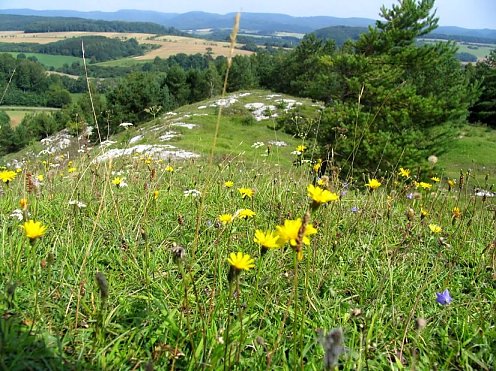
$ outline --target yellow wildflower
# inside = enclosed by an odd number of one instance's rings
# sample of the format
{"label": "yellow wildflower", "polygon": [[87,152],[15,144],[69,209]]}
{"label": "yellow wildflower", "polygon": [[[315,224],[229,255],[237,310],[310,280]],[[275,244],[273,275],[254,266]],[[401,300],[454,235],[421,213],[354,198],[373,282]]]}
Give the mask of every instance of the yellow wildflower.
{"label": "yellow wildflower", "polygon": [[442,232],[442,228],[438,225],[434,224],[429,224],[429,229],[430,229],[432,233],[438,234]]}
{"label": "yellow wildflower", "polygon": [[245,199],[246,197],[251,198],[252,198],[254,192],[253,189],[249,188],[239,188],[238,190],[240,193],[242,198]]}
{"label": "yellow wildflower", "polygon": [[418,182],[418,187],[421,187],[423,189],[428,189],[432,188],[432,184],[424,182],[420,182],[419,184]]}
{"label": "yellow wildflower", "polygon": [[300,153],[300,154],[304,152],[306,152],[304,151],[308,148],[304,145],[299,145],[298,147],[297,145],[296,151]]}
{"label": "yellow wildflower", "polygon": [[442,180],[438,177],[431,177],[431,180],[437,183],[438,182],[439,182]]}
{"label": "yellow wildflower", "polygon": [[233,221],[233,215],[231,214],[222,214],[218,216],[218,221],[224,225],[225,225]]}
{"label": "yellow wildflower", "polygon": [[399,171],[399,175],[405,178],[409,178],[410,176],[411,171],[409,169],[405,169],[401,167],[400,167]]}
{"label": "yellow wildflower", "polygon": [[[299,232],[302,225],[302,220],[299,218],[295,220],[285,220],[284,225],[282,226],[276,226],[277,233],[279,237],[278,241],[278,245],[282,247],[285,243],[289,242],[290,245],[294,247],[298,245]],[[312,224],[307,224],[302,234],[301,238],[301,242],[306,245],[310,245],[310,241],[309,236],[317,233],[317,231]]]}
{"label": "yellow wildflower", "polygon": [[42,222],[34,222],[33,220],[29,220],[22,225],[26,235],[30,240],[32,242],[41,237],[45,234],[46,229],[47,228],[40,223]]}
{"label": "yellow wildflower", "polygon": [[335,201],[339,200],[339,195],[338,195],[327,190],[319,187],[316,187],[311,184],[307,187],[308,196],[312,199],[313,204],[318,207],[319,205],[330,202],[331,201]]}
{"label": "yellow wildflower", "polygon": [[460,218],[462,213],[460,208],[458,207],[454,207],[452,210],[453,219],[454,218]]}
{"label": "yellow wildflower", "polygon": [[262,248],[263,249],[267,250],[268,249],[278,248],[279,246],[278,242],[279,236],[275,231],[267,231],[265,232],[261,230],[256,230],[254,240],[255,243],[259,244]]}
{"label": "yellow wildflower", "polygon": [[234,182],[232,181],[225,181],[224,183],[224,187],[228,188],[232,188],[234,184]]}
{"label": "yellow wildflower", "polygon": [[21,209],[26,210],[27,208],[28,203],[27,199],[23,198],[22,197],[19,201],[19,206],[20,204]]}
{"label": "yellow wildflower", "polygon": [[374,179],[369,179],[369,182],[365,185],[370,188],[368,189],[374,190],[380,187],[381,185],[381,184],[377,179],[373,178]]}
{"label": "yellow wildflower", "polygon": [[7,184],[15,179],[17,173],[11,170],[2,170],[4,171],[0,171],[0,180]]}
{"label": "yellow wildflower", "polygon": [[236,214],[239,218],[244,219],[253,218],[256,214],[255,212],[250,209],[240,209]]}
{"label": "yellow wildflower", "polygon": [[170,172],[170,173],[174,172],[174,168],[170,165],[168,165],[165,169],[166,172]]}

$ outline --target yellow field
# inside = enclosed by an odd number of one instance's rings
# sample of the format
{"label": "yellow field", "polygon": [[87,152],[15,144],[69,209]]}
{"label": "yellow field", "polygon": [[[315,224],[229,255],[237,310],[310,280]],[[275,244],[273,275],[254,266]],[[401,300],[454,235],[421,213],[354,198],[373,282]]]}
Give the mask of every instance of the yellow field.
{"label": "yellow field", "polygon": [[[0,34],[0,43],[34,43],[45,44],[73,37],[96,35],[125,40],[131,38],[135,38],[139,43],[143,43],[160,45],[160,48],[153,50],[142,56],[136,57],[137,60],[152,60],[156,57],[166,58],[179,53],[194,54],[199,53],[203,54],[207,52],[207,48],[211,48],[212,56],[228,56],[230,52],[229,47],[229,43],[193,38],[178,36],[158,36],[153,34],[135,33],[99,32],[66,32],[34,33],[26,34],[21,31],[2,31]],[[253,52],[243,50],[235,49],[233,55],[248,55]]]}

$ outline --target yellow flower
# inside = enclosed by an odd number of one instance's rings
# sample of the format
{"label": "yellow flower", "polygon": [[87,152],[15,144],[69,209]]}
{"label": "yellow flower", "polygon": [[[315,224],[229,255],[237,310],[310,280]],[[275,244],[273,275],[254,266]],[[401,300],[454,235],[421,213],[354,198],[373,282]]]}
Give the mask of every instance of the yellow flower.
{"label": "yellow flower", "polygon": [[380,187],[381,185],[381,184],[377,179],[373,178],[374,179],[369,179],[369,182],[365,185],[368,187],[373,190],[374,190]]}
{"label": "yellow flower", "polygon": [[317,181],[317,184],[320,186],[325,186],[326,184],[325,180],[321,178],[320,177]]}
{"label": "yellow flower", "polygon": [[417,187],[420,187],[424,189],[428,189],[432,188],[432,184],[424,182],[421,182],[417,184]]}
{"label": "yellow flower", "polygon": [[319,205],[330,202],[331,201],[335,201],[339,200],[339,196],[337,194],[321,188],[320,187],[316,187],[311,184],[307,186],[308,197],[312,198],[312,200],[314,204],[318,206]]}
{"label": "yellow flower", "polygon": [[456,182],[456,180],[454,179],[448,179],[447,181],[449,190],[450,190],[455,186]]}
{"label": "yellow flower", "polygon": [[409,169],[405,169],[401,167],[400,167],[399,171],[399,175],[405,178],[409,178],[410,176],[411,171]]}
{"label": "yellow flower", "polygon": [[39,174],[37,177],[37,180],[41,182],[44,180],[44,175],[43,174]]}
{"label": "yellow flower", "polygon": [[[281,246],[288,242],[294,247],[298,245],[298,237],[302,222],[301,218],[294,220],[285,220],[285,221],[283,226],[276,226],[277,234],[279,237],[278,241],[278,245]],[[301,237],[301,242],[306,245],[310,245],[310,240],[308,236],[318,233],[312,224],[307,224],[304,231]]]}
{"label": "yellow flower", "polygon": [[442,228],[438,225],[434,224],[429,224],[429,229],[430,229],[432,233],[438,234],[442,232]]}
{"label": "yellow flower", "polygon": [[165,169],[166,172],[170,172],[170,173],[174,172],[174,168],[172,166],[168,165]]}
{"label": "yellow flower", "polygon": [[225,181],[224,183],[224,187],[228,188],[232,188],[234,184],[234,182],[232,181]]}
{"label": "yellow flower", "polygon": [[157,200],[159,195],[159,191],[157,190],[156,189],[153,193],[153,197],[156,201]]}
{"label": "yellow flower", "polygon": [[239,188],[238,190],[240,193],[243,199],[247,198],[245,197],[252,198],[254,192],[253,189],[249,188]]}
{"label": "yellow flower", "polygon": [[22,172],[22,168],[16,168],[16,173],[21,173]]}
{"label": "yellow flower", "polygon": [[438,182],[439,182],[442,180],[438,177],[431,177],[431,180],[437,183]]}
{"label": "yellow flower", "polygon": [[237,271],[246,270],[246,271],[254,267],[255,267],[254,260],[249,254],[245,254],[241,252],[232,252],[229,256],[228,261],[232,268]]}
{"label": "yellow flower", "polygon": [[27,205],[28,203],[27,199],[23,198],[22,197],[19,201],[19,206],[20,204],[21,209],[25,210],[27,209]]}
{"label": "yellow flower", "polygon": [[304,145],[299,145],[298,147],[297,145],[296,151],[301,153],[306,152],[304,151],[308,148]]}
{"label": "yellow flower", "polygon": [[35,239],[42,237],[45,233],[46,229],[47,228],[40,223],[42,222],[34,222],[33,220],[29,220],[22,225],[23,228],[27,237],[32,241],[37,240]]}
{"label": "yellow flower", "polygon": [[271,249],[280,247],[278,243],[279,237],[279,235],[274,231],[268,231],[264,232],[261,230],[256,230],[254,240],[254,242],[258,244],[263,248],[267,249]]}
{"label": "yellow flower", "polygon": [[218,221],[224,225],[228,224],[228,223],[232,222],[233,218],[233,215],[231,214],[222,214],[218,216]]}
{"label": "yellow flower", "polygon": [[452,210],[452,214],[454,218],[460,218],[462,213],[461,214],[461,209],[458,207],[454,207]]}
{"label": "yellow flower", "polygon": [[76,168],[75,167],[71,167],[69,168],[68,169],[68,173],[72,173],[76,171]]}
{"label": "yellow flower", "polygon": [[242,209],[237,212],[237,216],[242,219],[246,219],[251,218],[256,215],[256,213],[250,209]]}
{"label": "yellow flower", "polygon": [[4,171],[0,171],[0,180],[7,184],[15,179],[16,176],[16,172],[11,170],[2,170]]}
{"label": "yellow flower", "polygon": [[123,179],[119,177],[115,177],[112,181],[112,184],[117,185],[115,186],[119,187],[123,180],[121,180]]}
{"label": "yellow flower", "polygon": [[421,208],[420,212],[421,216],[421,220],[422,219],[429,215],[429,212],[423,208]]}
{"label": "yellow flower", "polygon": [[322,165],[322,160],[320,159],[318,159],[316,163],[313,166],[313,168],[314,172],[318,172],[320,169]]}

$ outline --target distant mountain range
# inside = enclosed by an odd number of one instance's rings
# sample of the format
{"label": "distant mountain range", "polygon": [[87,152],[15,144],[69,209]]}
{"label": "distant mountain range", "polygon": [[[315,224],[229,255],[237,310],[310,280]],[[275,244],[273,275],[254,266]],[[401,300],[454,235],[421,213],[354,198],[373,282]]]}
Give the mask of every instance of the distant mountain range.
{"label": "distant mountain range", "polygon": [[[21,9],[0,9],[0,14],[8,14],[53,17],[75,17],[95,20],[141,22],[152,22],[163,26],[176,28],[185,31],[203,29],[224,29],[233,27],[234,12],[223,15],[203,12],[189,12],[184,14],[137,10],[121,10],[114,12],[102,12],[98,11],[84,12],[68,10],[43,10]],[[375,23],[375,19],[361,18],[341,18],[328,16],[296,17],[283,14],[261,13],[242,13],[240,29],[247,31],[262,34],[270,34],[276,32],[309,33],[319,29],[333,26],[366,27]],[[465,36],[496,41],[496,30],[490,29],[469,29],[452,26],[442,26],[435,29],[435,34]]]}

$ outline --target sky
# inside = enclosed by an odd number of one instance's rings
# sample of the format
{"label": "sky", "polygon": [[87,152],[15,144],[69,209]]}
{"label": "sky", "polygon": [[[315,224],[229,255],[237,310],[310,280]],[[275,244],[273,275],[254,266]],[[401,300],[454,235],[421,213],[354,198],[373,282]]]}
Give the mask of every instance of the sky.
{"label": "sky", "polygon": [[[0,9],[18,9],[25,8],[41,10],[113,11],[124,9],[134,9],[176,13],[184,13],[190,11],[202,11],[222,14],[239,11],[248,12],[282,13],[297,16],[321,16],[379,18],[379,10],[383,4],[389,6],[398,1],[392,0],[254,0],[124,0],[82,0],[78,1],[56,0],[0,0]],[[437,15],[440,19],[439,25],[448,26],[456,26],[468,28],[487,28],[496,29],[496,0],[436,0]]]}

